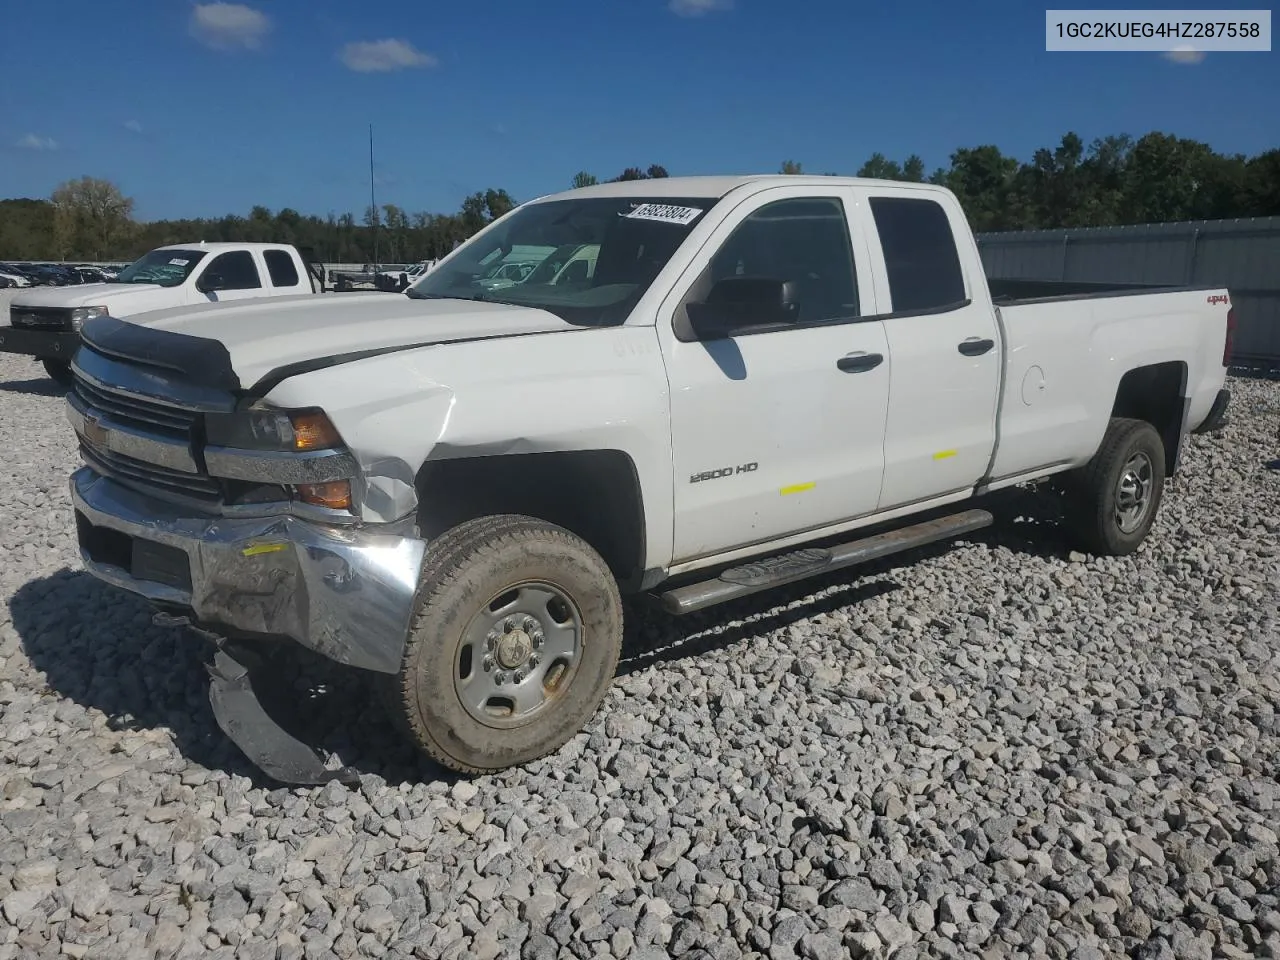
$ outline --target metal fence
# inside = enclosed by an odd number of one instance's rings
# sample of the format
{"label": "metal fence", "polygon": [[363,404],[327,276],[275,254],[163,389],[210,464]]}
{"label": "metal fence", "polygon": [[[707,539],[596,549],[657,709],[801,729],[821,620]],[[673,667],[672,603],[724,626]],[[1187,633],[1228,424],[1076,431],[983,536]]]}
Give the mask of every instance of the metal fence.
{"label": "metal fence", "polygon": [[1167,285],[1224,286],[1229,289],[1236,316],[1235,359],[1239,367],[1270,370],[1280,369],[1280,216],[1247,219],[1162,223],[1127,226],[979,234],[977,239],[986,271],[992,278],[1056,280]]}

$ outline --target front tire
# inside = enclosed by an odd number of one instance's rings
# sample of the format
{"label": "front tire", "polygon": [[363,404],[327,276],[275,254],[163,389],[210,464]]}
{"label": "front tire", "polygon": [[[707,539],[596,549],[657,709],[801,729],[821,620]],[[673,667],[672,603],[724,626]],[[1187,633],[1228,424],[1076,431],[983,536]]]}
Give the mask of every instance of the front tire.
{"label": "front tire", "polygon": [[73,383],[73,376],[69,362],[51,359],[43,359],[42,364],[47,374],[61,386],[69,389]]}
{"label": "front tire", "polygon": [[614,678],[622,642],[622,605],[617,585],[606,563],[590,545],[564,528],[529,517],[503,514],[469,521],[448,531],[432,544],[390,705],[395,719],[419,749],[446,767],[464,773],[485,773],[523,764],[557,750],[584,727],[597,710]]}
{"label": "front tire", "polygon": [[1067,518],[1073,534],[1084,549],[1099,555],[1122,556],[1132,553],[1146,538],[1154,522],[1162,496],[1165,479],[1165,450],[1159,434],[1149,422],[1113,417],[1098,452],[1081,471],[1068,496]]}

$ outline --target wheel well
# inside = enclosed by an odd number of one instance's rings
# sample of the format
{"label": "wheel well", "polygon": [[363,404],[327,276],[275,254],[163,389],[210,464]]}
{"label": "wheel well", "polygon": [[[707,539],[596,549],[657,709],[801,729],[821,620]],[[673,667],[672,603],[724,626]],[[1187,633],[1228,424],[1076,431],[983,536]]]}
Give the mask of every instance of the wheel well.
{"label": "wheel well", "polygon": [[421,535],[430,540],[467,519],[502,513],[519,513],[557,524],[582,537],[602,554],[623,591],[638,589],[644,565],[645,540],[642,497],[636,469],[629,455],[617,450],[588,450],[452,459],[426,462],[417,476],[418,522]]}
{"label": "wheel well", "polygon": [[1126,372],[1120,381],[1111,416],[1139,419],[1152,424],[1160,434],[1165,451],[1166,476],[1172,476],[1178,470],[1183,431],[1187,367],[1185,363],[1174,361],[1135,368]]}

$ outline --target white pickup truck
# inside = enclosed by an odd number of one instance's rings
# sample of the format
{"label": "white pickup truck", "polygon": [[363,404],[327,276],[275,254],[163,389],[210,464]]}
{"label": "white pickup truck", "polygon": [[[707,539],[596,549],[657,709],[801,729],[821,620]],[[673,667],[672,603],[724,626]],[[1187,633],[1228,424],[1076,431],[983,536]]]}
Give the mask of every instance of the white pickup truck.
{"label": "white pickup truck", "polygon": [[[381,677],[391,712],[420,750],[459,772],[495,771],[554,751],[593,717],[614,675],[622,640],[624,594],[653,595],[674,615],[989,525],[980,497],[999,489],[1059,474],[1081,543],[1102,554],[1126,555],[1145,539],[1188,433],[1221,423],[1233,321],[1227,289],[1074,290],[1050,283],[988,282],[961,207],[942,187],[833,177],[670,178],[598,185],[530,201],[482,230],[406,291],[354,299],[310,297],[164,310],[123,322],[107,316],[85,323],[67,407],[86,461],[70,480],[83,563],[98,578],[152,600],[158,622],[195,627],[216,640],[210,696],[221,726],[264,771],[293,783],[348,775],[266,718],[253,693],[257,651],[282,638]],[[483,286],[488,270],[517,246],[591,246],[593,260],[572,282]]]}
{"label": "white pickup truck", "polygon": [[24,292],[11,301],[9,327],[0,326],[0,351],[26,355],[42,361],[47,373],[61,384],[71,385],[70,358],[80,344],[79,329],[86,320],[99,316],[126,317],[163,308],[243,299],[310,294],[322,289],[317,278],[323,276],[323,268],[312,264],[292,245],[264,243],[198,243],[168,245],[152,250],[122,271],[114,281],[62,287],[44,287]]}

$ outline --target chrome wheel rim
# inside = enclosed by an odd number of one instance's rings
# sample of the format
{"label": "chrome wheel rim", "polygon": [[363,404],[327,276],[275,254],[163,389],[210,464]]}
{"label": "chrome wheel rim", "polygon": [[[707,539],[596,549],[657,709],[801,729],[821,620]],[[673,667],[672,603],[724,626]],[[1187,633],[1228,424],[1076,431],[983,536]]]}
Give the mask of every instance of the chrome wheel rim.
{"label": "chrome wheel rim", "polygon": [[1150,458],[1143,452],[1137,452],[1131,456],[1122,469],[1116,492],[1115,519],[1121,531],[1128,534],[1138,529],[1145,520],[1151,504],[1151,496],[1154,479],[1154,469]]}
{"label": "chrome wheel rim", "polygon": [[565,592],[548,583],[531,581],[515,585],[493,596],[470,621],[459,644],[454,663],[454,689],[463,708],[477,722],[495,728],[512,728],[531,722],[564,694],[570,685],[581,658],[583,629],[581,615],[576,605]]}

